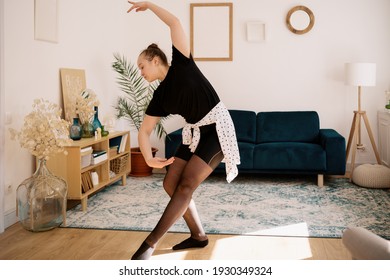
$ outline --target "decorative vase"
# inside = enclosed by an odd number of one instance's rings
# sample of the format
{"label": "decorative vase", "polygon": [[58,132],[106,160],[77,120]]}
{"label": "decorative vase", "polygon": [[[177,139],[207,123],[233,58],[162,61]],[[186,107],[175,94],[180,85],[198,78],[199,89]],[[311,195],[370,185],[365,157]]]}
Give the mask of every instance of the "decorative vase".
{"label": "decorative vase", "polygon": [[104,137],[108,135],[109,135],[109,131],[105,130],[105,128],[103,124],[101,127],[101,136]]}
{"label": "decorative vase", "polygon": [[[134,147],[136,148],[131,148],[131,171],[129,175],[135,177],[144,177],[152,175],[153,168],[147,165],[147,164],[141,152],[139,147]],[[157,148],[152,148],[152,153],[154,157],[155,155],[158,150]]]}
{"label": "decorative vase", "polygon": [[79,122],[79,118],[73,118],[73,123],[70,127],[70,138],[73,140],[80,140],[82,135],[82,130],[81,126]]}
{"label": "decorative vase", "polygon": [[98,116],[98,108],[96,105],[94,108],[95,112],[93,121],[92,123],[94,131],[98,130],[96,129],[98,128],[102,128],[102,126]]}
{"label": "decorative vase", "polygon": [[46,164],[46,160],[43,159],[38,161],[37,169],[31,177],[25,180],[18,186],[16,195],[17,205],[17,215],[22,226],[27,230],[36,232],[49,230],[59,226],[62,223],[66,224],[67,187],[66,181],[61,178],[56,176],[49,171]]}
{"label": "decorative vase", "polygon": [[386,101],[385,107],[388,111],[390,108],[390,91],[385,91]]}
{"label": "decorative vase", "polygon": [[94,128],[92,124],[88,122],[87,123],[83,123],[82,126],[82,138],[92,138],[94,135]]}

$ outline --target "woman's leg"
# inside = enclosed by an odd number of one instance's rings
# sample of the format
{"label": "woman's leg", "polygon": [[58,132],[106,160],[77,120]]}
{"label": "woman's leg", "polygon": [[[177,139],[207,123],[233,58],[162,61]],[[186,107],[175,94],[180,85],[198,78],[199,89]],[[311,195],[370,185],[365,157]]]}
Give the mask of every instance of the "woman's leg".
{"label": "woman's leg", "polygon": [[[141,246],[133,256],[132,259],[149,259],[152,254],[157,243],[169,229],[186,211],[191,201],[193,193],[200,184],[210,175],[213,170],[213,167],[194,154],[188,162],[183,170],[182,175],[180,178],[179,183],[171,198],[171,199],[158,223],[154,229],[149,235]],[[222,159],[222,153],[218,153],[219,156],[215,156],[213,161],[216,162],[212,165],[217,165],[216,163]]]}
{"label": "woman's leg", "polygon": [[[197,240],[208,240],[204,230],[199,217],[196,207],[195,203],[192,198],[186,211],[183,216],[183,217],[191,233],[191,237]],[[184,159],[176,158],[173,164],[169,166],[167,173],[164,179],[163,185],[165,190],[171,198],[178,185],[184,169],[187,163]]]}

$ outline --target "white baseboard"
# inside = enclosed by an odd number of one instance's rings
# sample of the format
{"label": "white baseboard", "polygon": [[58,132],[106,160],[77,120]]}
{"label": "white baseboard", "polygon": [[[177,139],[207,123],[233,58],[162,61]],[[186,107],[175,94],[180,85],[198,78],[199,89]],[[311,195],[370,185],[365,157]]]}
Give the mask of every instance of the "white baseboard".
{"label": "white baseboard", "polygon": [[10,210],[4,213],[4,225],[5,229],[9,227],[18,222],[18,219],[16,215],[16,209],[12,209],[14,210]]}

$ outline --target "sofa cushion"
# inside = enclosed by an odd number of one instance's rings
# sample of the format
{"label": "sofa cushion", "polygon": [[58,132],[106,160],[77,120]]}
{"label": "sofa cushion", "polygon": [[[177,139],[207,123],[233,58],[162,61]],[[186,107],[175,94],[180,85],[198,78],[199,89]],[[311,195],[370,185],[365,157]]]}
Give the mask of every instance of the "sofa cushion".
{"label": "sofa cushion", "polygon": [[257,114],[257,143],[278,142],[303,142],[312,143],[318,141],[319,129],[319,119],[318,114],[314,111],[287,111],[283,112],[261,112]]}
{"label": "sofa cushion", "polygon": [[235,128],[237,140],[239,142],[244,142],[255,143],[256,139],[256,113],[252,111],[238,110],[229,110],[229,112],[232,118]]}
{"label": "sofa cushion", "polygon": [[243,142],[238,142],[239,151],[241,160],[241,164],[237,167],[240,169],[253,169],[253,165],[254,157],[253,159],[255,145]]}
{"label": "sofa cushion", "polygon": [[254,169],[273,170],[307,171],[316,171],[321,172],[326,171],[326,153],[320,145],[316,144],[297,142],[277,142],[271,143],[257,144],[254,150],[254,161],[253,165]]}

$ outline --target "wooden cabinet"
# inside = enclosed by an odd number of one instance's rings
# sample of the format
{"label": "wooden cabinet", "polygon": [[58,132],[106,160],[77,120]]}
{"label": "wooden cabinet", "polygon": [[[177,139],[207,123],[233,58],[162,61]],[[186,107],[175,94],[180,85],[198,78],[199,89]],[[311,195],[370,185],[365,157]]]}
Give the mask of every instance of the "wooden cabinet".
{"label": "wooden cabinet", "polygon": [[382,163],[383,164],[389,167],[390,167],[390,111],[379,111],[378,114],[378,140],[379,152]]}
{"label": "wooden cabinet", "polygon": [[[67,155],[60,153],[55,156],[50,158],[47,162],[49,170],[56,175],[65,179],[68,185],[68,192],[67,196],[68,200],[81,200],[82,208],[84,212],[87,208],[87,202],[88,196],[117,181],[122,180],[122,185],[126,185],[126,179],[127,175],[130,171],[131,166],[130,145],[130,135],[129,131],[122,131],[118,132],[112,132],[107,136],[100,139],[90,138],[84,138],[74,142],[70,145],[65,147]],[[90,150],[90,146],[93,151],[102,151],[106,153],[107,159],[104,159],[94,165],[92,160],[90,165],[91,153],[83,153],[84,150]],[[83,178],[92,172],[96,172],[98,176],[98,183],[87,189],[83,186]],[[123,151],[118,154],[115,149],[109,149],[113,146],[119,146],[123,138]],[[118,161],[124,163],[120,169],[114,167],[117,165]],[[114,169],[117,173],[114,172],[110,169]]]}

